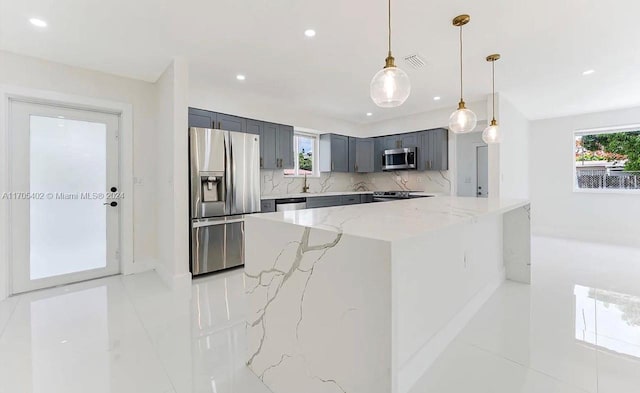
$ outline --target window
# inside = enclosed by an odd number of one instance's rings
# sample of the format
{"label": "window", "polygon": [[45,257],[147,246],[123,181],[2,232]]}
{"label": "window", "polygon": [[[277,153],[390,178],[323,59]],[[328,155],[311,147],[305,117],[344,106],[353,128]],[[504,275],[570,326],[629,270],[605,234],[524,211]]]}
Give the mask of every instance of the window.
{"label": "window", "polygon": [[318,135],[296,131],[294,132],[294,143],[293,143],[295,162],[295,169],[285,169],[284,174],[287,176],[302,176],[306,175],[310,177],[320,177],[319,171],[318,144]]}
{"label": "window", "polygon": [[631,128],[576,132],[574,152],[575,160],[575,189],[581,191],[617,191],[640,190],[640,126]]}

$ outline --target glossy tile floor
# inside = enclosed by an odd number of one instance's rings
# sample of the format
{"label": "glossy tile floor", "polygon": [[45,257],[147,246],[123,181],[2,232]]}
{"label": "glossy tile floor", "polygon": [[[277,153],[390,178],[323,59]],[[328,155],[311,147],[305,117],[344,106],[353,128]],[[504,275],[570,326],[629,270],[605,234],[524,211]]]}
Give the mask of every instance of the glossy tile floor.
{"label": "glossy tile floor", "polygon": [[[269,393],[244,366],[245,351],[243,277],[240,269],[226,273],[195,280],[190,294],[170,292],[154,273],[123,277],[119,276],[26,294],[0,302],[0,393],[146,392],[161,393]],[[537,237],[533,244],[533,286],[507,282],[502,286],[413,389],[411,393],[565,393],[582,392],[623,393],[640,392],[640,250]]]}

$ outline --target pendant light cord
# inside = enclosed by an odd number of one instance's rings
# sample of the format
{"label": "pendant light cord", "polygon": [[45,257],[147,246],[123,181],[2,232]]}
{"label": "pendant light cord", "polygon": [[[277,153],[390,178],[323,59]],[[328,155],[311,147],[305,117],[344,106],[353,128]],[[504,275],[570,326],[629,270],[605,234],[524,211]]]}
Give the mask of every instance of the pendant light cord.
{"label": "pendant light cord", "polygon": [[492,120],[496,121],[495,120],[495,108],[496,104],[495,99],[495,60],[493,60],[492,63],[492,99],[493,103],[492,114]]}
{"label": "pendant light cord", "polygon": [[460,33],[459,40],[460,46],[459,51],[460,49],[460,100],[462,103],[463,99],[463,28],[464,27],[460,26]]}
{"label": "pendant light cord", "polygon": [[388,30],[389,34],[388,39],[388,50],[390,56],[391,54],[391,0],[388,0]]}

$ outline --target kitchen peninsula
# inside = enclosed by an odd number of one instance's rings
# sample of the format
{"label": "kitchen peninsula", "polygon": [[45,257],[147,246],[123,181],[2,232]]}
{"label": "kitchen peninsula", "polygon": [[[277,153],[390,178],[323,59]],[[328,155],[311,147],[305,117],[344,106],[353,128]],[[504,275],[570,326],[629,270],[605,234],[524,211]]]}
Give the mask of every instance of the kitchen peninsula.
{"label": "kitchen peninsula", "polygon": [[406,393],[505,278],[525,282],[530,282],[530,226],[528,201],[515,200],[448,197],[414,199],[380,204],[366,204],[261,214],[246,219],[246,239],[253,246],[246,249],[245,272],[249,297],[247,366],[275,393],[313,392],[386,393]]}

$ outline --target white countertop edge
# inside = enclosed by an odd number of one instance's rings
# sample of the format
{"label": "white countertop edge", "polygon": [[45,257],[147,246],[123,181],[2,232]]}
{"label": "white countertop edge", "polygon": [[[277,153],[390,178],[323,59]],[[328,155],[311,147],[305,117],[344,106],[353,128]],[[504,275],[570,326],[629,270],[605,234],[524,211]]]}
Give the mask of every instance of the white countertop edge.
{"label": "white countertop edge", "polygon": [[[362,195],[373,194],[373,191],[331,191],[333,192],[309,193],[297,193],[287,194],[265,195],[261,195],[261,200],[272,200],[294,198],[307,198],[327,196],[354,195]],[[444,194],[438,193],[417,191],[415,192],[412,191],[411,194],[421,196],[444,196]]]}
{"label": "white countertop edge", "polygon": [[[479,218],[502,214],[529,205],[530,200],[514,199],[497,200],[499,207],[473,211],[460,206],[454,207],[459,210],[454,214],[450,209],[434,209],[431,205],[435,198],[422,198],[370,204],[362,204],[308,209],[286,213],[306,215],[305,219],[294,219],[285,217],[283,212],[257,214],[246,217],[251,220],[255,219],[279,222],[302,227],[306,227],[355,236],[383,241],[395,241],[412,238],[434,232],[451,226],[472,223]],[[402,219],[407,219],[408,229],[400,233],[372,229],[366,226],[359,226],[357,220],[365,215],[359,214],[349,218],[348,210],[354,212],[363,208],[369,211],[373,206],[377,210],[389,206],[390,210],[402,209],[402,203],[411,203],[415,206],[416,200],[420,204],[424,204],[424,217],[428,224],[412,222],[411,218],[382,215],[380,221],[391,219],[396,226]],[[438,199],[437,205],[441,202],[461,200],[472,201],[483,201],[472,197],[443,197]],[[341,229],[336,226],[336,221],[343,221],[342,217],[346,217],[347,224]],[[496,200],[485,199],[486,203],[496,202]],[[328,216],[332,216],[329,223],[325,224]],[[371,213],[359,211],[366,214]]]}

